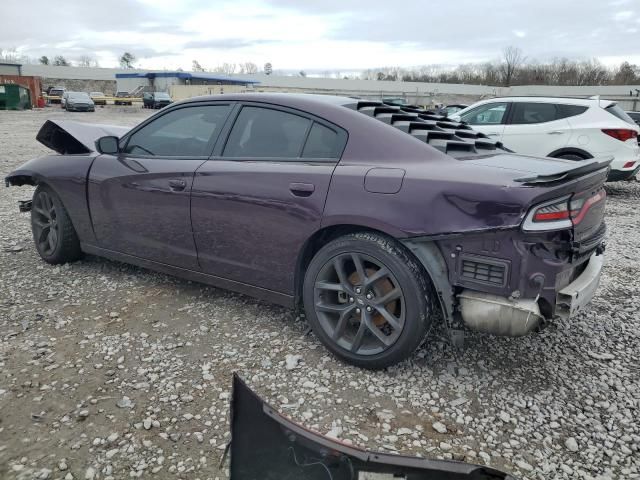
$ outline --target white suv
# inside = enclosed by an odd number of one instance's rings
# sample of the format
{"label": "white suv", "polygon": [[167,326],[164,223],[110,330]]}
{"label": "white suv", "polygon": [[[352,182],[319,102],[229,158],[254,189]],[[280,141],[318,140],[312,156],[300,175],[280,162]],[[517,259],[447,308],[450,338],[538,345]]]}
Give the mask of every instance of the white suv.
{"label": "white suv", "polygon": [[639,127],[615,102],[596,98],[585,99],[542,97],[502,97],[478,102],[452,115],[452,119],[465,121],[475,129],[504,144],[507,148],[522,154],[579,160],[601,156],[614,156],[608,181],[626,180],[634,176],[640,169],[640,147],[638,143]]}

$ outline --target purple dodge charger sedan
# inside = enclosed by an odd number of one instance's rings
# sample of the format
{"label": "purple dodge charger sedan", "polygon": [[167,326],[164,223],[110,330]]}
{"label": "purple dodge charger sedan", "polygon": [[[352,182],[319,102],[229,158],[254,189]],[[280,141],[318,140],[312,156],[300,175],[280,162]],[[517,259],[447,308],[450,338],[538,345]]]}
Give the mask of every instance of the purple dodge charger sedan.
{"label": "purple dodge charger sedan", "polygon": [[555,317],[566,318],[585,306],[595,294],[603,262],[605,190],[610,159],[576,161],[518,156],[465,125],[417,108],[342,97],[280,94],[240,94],[196,98],[173,104],[131,129],[48,120],[36,138],[58,153],[29,161],[6,177],[7,185],[37,185],[32,200],[21,202],[21,211],[30,211],[35,246],[42,259],[53,264],[75,261],[84,253],[102,256],[248,294],[293,308],[302,308],[316,336],[338,357],[365,368],[383,368],[409,357],[426,336],[435,321],[443,321],[456,342],[465,328],[501,335],[520,336],[537,329]]}

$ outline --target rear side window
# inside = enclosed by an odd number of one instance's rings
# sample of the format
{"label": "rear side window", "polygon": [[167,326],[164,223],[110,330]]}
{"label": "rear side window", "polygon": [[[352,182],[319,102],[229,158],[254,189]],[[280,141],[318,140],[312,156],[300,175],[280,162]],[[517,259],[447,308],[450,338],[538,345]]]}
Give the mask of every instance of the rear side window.
{"label": "rear side window", "polygon": [[561,104],[557,105],[558,111],[558,119],[568,118],[579,115],[587,111],[589,107],[585,106]]}
{"label": "rear side window", "polygon": [[241,158],[239,157],[295,158],[299,157],[312,120],[301,116],[269,108],[246,106],[241,110],[230,134],[222,156]]}
{"label": "rear side window", "polygon": [[495,125],[503,123],[504,118],[507,108],[507,103],[492,103],[480,106],[464,114],[461,118],[463,121],[472,125]]}
{"label": "rear side window", "polygon": [[217,136],[228,114],[230,107],[226,105],[210,105],[183,108],[171,111],[159,117],[143,127],[131,136],[125,149],[126,153],[145,156],[181,156],[198,157],[209,156],[214,135]]}
{"label": "rear side window", "polygon": [[629,117],[623,109],[616,104],[613,104],[605,108],[605,110],[620,119],[635,126],[635,123],[631,117]]}
{"label": "rear side window", "polygon": [[318,123],[314,123],[308,136],[302,155],[305,158],[337,158],[339,153],[339,136],[335,131]]}
{"label": "rear side window", "polygon": [[555,104],[545,103],[514,103],[511,124],[533,124],[550,122],[557,119],[557,109]]}

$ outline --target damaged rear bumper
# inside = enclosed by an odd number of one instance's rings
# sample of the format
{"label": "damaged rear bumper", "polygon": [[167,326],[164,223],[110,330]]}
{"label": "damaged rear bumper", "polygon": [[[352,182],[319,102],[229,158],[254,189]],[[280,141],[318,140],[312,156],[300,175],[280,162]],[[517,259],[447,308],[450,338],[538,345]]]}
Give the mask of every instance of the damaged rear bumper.
{"label": "damaged rear bumper", "polygon": [[595,253],[591,257],[588,264],[582,274],[571,283],[558,292],[556,298],[556,315],[563,319],[567,319],[585,307],[592,299],[598,287],[604,262],[604,255]]}
{"label": "damaged rear bumper", "polygon": [[[536,299],[512,299],[486,293],[465,289],[458,296],[461,315],[465,325],[471,329],[496,335],[511,336],[520,336],[525,335],[539,328],[545,319],[541,312]],[[571,283],[557,292],[555,315],[563,319],[567,319],[585,307],[594,296],[598,286],[604,261],[603,254],[594,253],[590,258],[585,270]]]}

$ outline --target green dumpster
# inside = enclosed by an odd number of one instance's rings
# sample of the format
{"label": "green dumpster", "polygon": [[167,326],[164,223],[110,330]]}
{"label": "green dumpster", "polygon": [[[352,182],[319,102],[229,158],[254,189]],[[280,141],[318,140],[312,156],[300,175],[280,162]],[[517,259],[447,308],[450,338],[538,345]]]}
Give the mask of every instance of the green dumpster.
{"label": "green dumpster", "polygon": [[12,84],[0,84],[0,110],[18,110],[31,109],[31,102],[29,89],[20,85]]}

